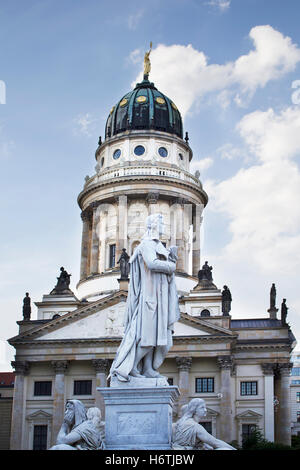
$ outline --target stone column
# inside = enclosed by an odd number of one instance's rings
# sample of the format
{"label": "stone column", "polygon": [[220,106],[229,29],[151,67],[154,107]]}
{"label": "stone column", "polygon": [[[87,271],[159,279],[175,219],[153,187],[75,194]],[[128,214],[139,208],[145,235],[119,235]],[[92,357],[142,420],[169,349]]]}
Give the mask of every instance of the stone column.
{"label": "stone column", "polygon": [[290,390],[290,370],[292,367],[292,363],[281,363],[277,365],[280,376],[280,390],[279,407],[278,411],[279,415],[279,442],[287,445],[291,445],[291,413]]}
{"label": "stone column", "polygon": [[193,230],[192,263],[192,272],[193,276],[198,276],[198,272],[200,269],[200,230],[203,217],[201,216],[204,206],[203,204],[196,204],[195,209],[195,211],[193,217]]}
{"label": "stone column", "polygon": [[26,398],[25,383],[25,376],[29,370],[29,363],[26,361],[12,361],[12,366],[15,370],[15,377],[14,392],[12,413],[11,428],[10,450],[19,450],[23,449],[23,435],[24,419]]}
{"label": "stone column", "polygon": [[101,411],[102,420],[104,420],[105,416],[105,407],[104,400],[100,392],[96,391],[98,387],[103,387],[101,388],[107,387],[107,375],[110,368],[110,361],[107,359],[96,359],[92,360],[92,362],[96,372],[96,389],[95,402],[95,406],[99,408]]}
{"label": "stone column", "polygon": [[98,203],[92,203],[93,212],[92,221],[92,228],[91,249],[90,270],[90,274],[98,274],[99,272],[99,226],[100,216],[98,208]]}
{"label": "stone column", "polygon": [[275,364],[271,363],[262,363],[261,365],[264,375],[264,418],[265,438],[272,442],[274,441],[274,431],[275,427],[274,416],[274,370]]}
{"label": "stone column", "polygon": [[185,262],[184,231],[184,199],[178,198],[177,197],[176,204],[177,202],[176,211],[176,245],[178,248],[178,259],[176,265],[176,270],[183,272],[185,271],[184,260]]}
{"label": "stone column", "polygon": [[157,202],[159,198],[159,193],[157,192],[149,192],[146,198],[149,208],[149,215],[150,215],[157,212],[158,211],[157,206]]}
{"label": "stone column", "polygon": [[83,222],[82,233],[81,255],[81,258],[80,279],[83,279],[87,277],[88,273],[88,260],[89,242],[90,220],[90,211],[86,210],[81,213],[81,217]]}
{"label": "stone column", "polygon": [[228,442],[232,441],[233,421],[232,405],[231,388],[231,373],[233,366],[233,364],[231,356],[218,356],[218,364],[221,371],[221,386],[220,393],[221,391],[220,410],[220,439]]}
{"label": "stone column", "polygon": [[189,373],[191,368],[192,362],[192,357],[177,357],[175,358],[179,373],[179,377],[178,384],[180,395],[178,402],[178,414],[180,417],[180,408],[189,401]]}
{"label": "stone column", "polygon": [[55,373],[54,389],[53,394],[53,420],[51,441],[51,445],[54,445],[56,442],[57,436],[63,422],[65,407],[65,373],[70,362],[62,360],[60,361],[52,361],[51,364],[54,369]]}
{"label": "stone column", "polygon": [[127,196],[122,195],[118,199],[118,232],[117,236],[119,245],[118,251],[116,250],[117,261],[118,261],[121,254],[123,248],[128,249],[128,238],[127,227],[128,223],[127,218]]}

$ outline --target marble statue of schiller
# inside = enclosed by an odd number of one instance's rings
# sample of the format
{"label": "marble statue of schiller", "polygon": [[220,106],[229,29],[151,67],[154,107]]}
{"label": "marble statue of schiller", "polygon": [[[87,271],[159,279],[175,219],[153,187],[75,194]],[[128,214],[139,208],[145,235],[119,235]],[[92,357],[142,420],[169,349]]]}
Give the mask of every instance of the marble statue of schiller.
{"label": "marble statue of schiller", "polygon": [[136,248],[130,260],[130,284],[125,315],[125,330],[123,339],[118,350],[110,371],[110,376],[116,376],[121,381],[130,381],[130,376],[139,377],[162,377],[157,370],[163,362],[172,344],[172,335],[174,331],[174,324],[180,316],[174,272],[176,267],[177,253],[177,247],[172,247],[167,250],[159,240],[164,228],[162,214],[153,214],[147,217],[146,225],[147,229],[140,243]]}

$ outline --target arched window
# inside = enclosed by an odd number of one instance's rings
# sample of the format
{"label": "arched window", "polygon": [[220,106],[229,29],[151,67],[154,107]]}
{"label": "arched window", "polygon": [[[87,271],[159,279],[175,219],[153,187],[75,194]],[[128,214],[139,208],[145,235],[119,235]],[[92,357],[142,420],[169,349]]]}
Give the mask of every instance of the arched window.
{"label": "arched window", "polygon": [[203,317],[209,317],[210,315],[210,314],[209,310],[205,309],[203,311],[202,309],[200,316]]}

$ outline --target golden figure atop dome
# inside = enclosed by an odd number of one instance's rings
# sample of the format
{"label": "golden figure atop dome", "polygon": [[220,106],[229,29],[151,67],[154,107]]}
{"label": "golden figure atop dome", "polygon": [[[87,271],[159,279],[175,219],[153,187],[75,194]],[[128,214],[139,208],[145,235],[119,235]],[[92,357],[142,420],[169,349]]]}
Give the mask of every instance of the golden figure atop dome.
{"label": "golden figure atop dome", "polygon": [[149,57],[152,49],[152,42],[150,42],[150,47],[149,51],[145,53],[144,58],[144,79],[147,80],[148,80],[148,77],[151,70],[151,66],[150,59]]}

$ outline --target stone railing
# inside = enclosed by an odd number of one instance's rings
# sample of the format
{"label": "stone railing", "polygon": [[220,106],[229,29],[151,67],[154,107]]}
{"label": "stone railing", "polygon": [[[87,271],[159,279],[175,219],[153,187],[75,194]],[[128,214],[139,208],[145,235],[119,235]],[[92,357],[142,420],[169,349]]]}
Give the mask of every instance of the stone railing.
{"label": "stone railing", "polygon": [[159,166],[150,166],[134,165],[136,166],[118,167],[120,168],[109,169],[102,171],[90,178],[86,178],[85,188],[91,185],[110,180],[117,178],[136,176],[161,176],[179,179],[195,184],[202,187],[200,180],[185,170],[165,167]]}

